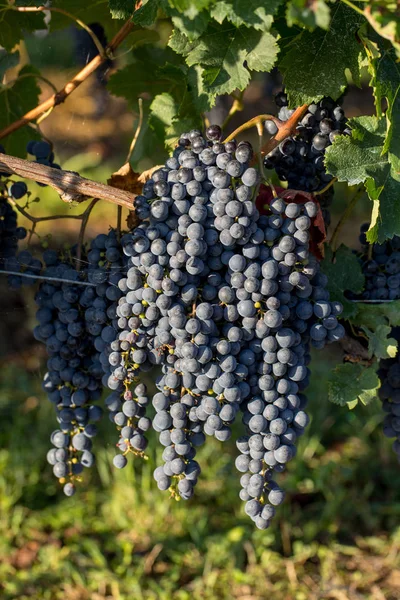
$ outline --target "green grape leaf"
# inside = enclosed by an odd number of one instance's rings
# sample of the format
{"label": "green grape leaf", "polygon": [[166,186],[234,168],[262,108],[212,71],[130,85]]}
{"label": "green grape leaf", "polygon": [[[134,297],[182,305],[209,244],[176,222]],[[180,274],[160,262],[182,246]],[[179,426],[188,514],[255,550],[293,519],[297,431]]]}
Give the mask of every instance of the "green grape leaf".
{"label": "green grape leaf", "polygon": [[328,399],[333,403],[342,406],[348,405],[349,408],[354,408],[359,401],[366,406],[377,397],[377,391],[380,385],[378,376],[374,367],[366,367],[365,365],[357,363],[347,363],[338,365],[332,372],[327,382],[328,388]]}
{"label": "green grape leaf", "polygon": [[210,12],[211,17],[221,25],[225,19],[229,20],[228,18],[232,13],[232,4],[228,1],[220,0],[211,7]]}
{"label": "green grape leaf", "polygon": [[135,4],[134,0],[108,0],[109,7],[111,14],[114,19],[127,19],[131,17],[134,11]]}
{"label": "green grape leaf", "polygon": [[388,164],[385,170],[380,173],[375,179],[370,178],[366,182],[366,189],[369,196],[374,202],[371,218],[370,228],[367,233],[367,240],[371,243],[377,242],[382,243],[387,239],[400,234],[400,205],[399,201],[400,193],[400,173],[395,173],[393,168]]}
{"label": "green grape leaf", "polygon": [[165,137],[165,131],[167,127],[171,126],[174,119],[177,116],[178,110],[175,100],[171,94],[165,92],[156,96],[150,106],[150,113],[149,122],[150,126],[161,140]]}
{"label": "green grape leaf", "polygon": [[[143,94],[153,97],[163,92],[169,92],[172,86],[180,85],[182,74],[178,75],[178,70],[174,74],[179,77],[177,81],[171,81],[171,73],[167,76],[156,77],[155,74],[162,67],[179,59],[174,52],[167,48],[163,49],[151,47],[142,47],[138,52],[133,54],[135,62],[128,65],[111,76],[107,85],[110,92],[114,95],[120,97],[124,97],[128,102],[131,108],[137,108],[137,97]],[[187,65],[183,65],[184,70]]]}
{"label": "green grape leaf", "polygon": [[137,97],[146,92],[151,96],[164,91],[166,82],[161,80],[154,79],[154,72],[147,62],[130,64],[118,71],[111,76],[107,85],[109,92],[115,96],[125,98],[131,108],[137,107]]}
{"label": "green grape leaf", "polygon": [[198,65],[188,68],[187,82],[193,105],[196,113],[201,114],[209,110],[215,105],[216,95],[208,92],[204,85],[203,76],[203,69]]}
{"label": "green grape leaf", "polygon": [[327,149],[325,156],[325,164],[328,172],[336,176],[339,181],[346,181],[351,185],[365,182],[367,192],[373,204],[370,228],[366,236],[369,242],[382,242],[396,234],[400,234],[400,204],[398,200],[400,193],[400,174],[389,161],[384,149],[386,136],[386,119],[372,116],[350,119],[349,124],[352,129],[352,136],[338,136],[331,147]]}
{"label": "green grape leaf", "polygon": [[181,33],[178,29],[174,29],[170,38],[168,44],[171,49],[178,54],[185,56],[187,55],[194,49],[195,45],[187,36]]}
{"label": "green grape leaf", "polygon": [[179,33],[184,34],[190,40],[194,40],[204,33],[210,20],[210,16],[208,12],[202,9],[207,7],[211,0],[198,0],[194,1],[188,0],[161,0],[161,5],[166,15],[170,17],[174,26]]}
{"label": "green grape leaf", "polygon": [[375,356],[379,359],[394,358],[397,353],[397,340],[389,336],[391,332],[391,327],[387,325],[378,325],[374,332],[363,325],[362,329],[368,337],[369,344],[368,349],[371,357]]}
{"label": "green grape leaf", "polygon": [[165,136],[165,144],[169,151],[173,150],[177,143],[182,133],[186,132],[194,128],[198,128],[202,126],[201,120],[196,117],[197,116],[191,115],[193,116],[182,117],[175,117],[170,125],[166,127]]}
{"label": "green grape leaf", "polygon": [[225,19],[237,27],[244,26],[253,28],[259,30],[265,31],[270,29],[276,12],[283,0],[271,0],[267,2],[264,0],[248,0],[244,3],[243,0],[219,0],[214,5],[210,11],[212,17],[221,25]]}
{"label": "green grape leaf", "polygon": [[371,84],[373,88],[377,113],[379,117],[383,116],[382,108],[384,99],[386,99],[387,107],[385,114],[387,121],[387,132],[383,150],[382,152],[388,152],[388,159],[396,173],[400,173],[400,64],[393,49],[387,49],[382,43],[378,43],[378,48],[380,52],[371,56],[370,61],[370,70],[372,74]]}
{"label": "green grape leaf", "polygon": [[[198,115],[210,109],[215,104],[215,95],[208,92],[205,88],[202,77],[203,69],[198,65],[189,68],[170,48],[163,49],[150,48],[146,47],[134,54],[135,62],[125,67],[111,76],[108,84],[109,90],[114,95],[126,98],[131,108],[137,110],[137,97],[143,95],[153,98],[163,92],[170,93],[176,100],[180,107],[180,116]],[[150,30],[141,30],[151,34]]]}
{"label": "green grape leaf", "polygon": [[180,33],[185,35],[191,41],[195,40],[203,34],[207,28],[210,18],[207,12],[203,11],[191,19],[184,14],[180,13],[176,10],[168,9],[167,13],[171,18],[174,26]]}
{"label": "green grape leaf", "polygon": [[[104,28],[108,40],[109,42],[112,37],[120,28],[121,24],[118,20],[110,18],[110,10],[108,0],[98,0],[94,3],[90,2],[82,2],[82,0],[52,0],[52,7],[62,9],[78,18],[88,25],[95,23],[100,23]],[[75,23],[70,17],[56,11],[52,11],[49,26],[51,31],[67,28]]]}
{"label": "green grape leaf", "polygon": [[319,100],[324,96],[330,96],[335,100],[341,95],[347,84],[346,69],[349,69],[356,84],[360,83],[360,56],[363,52],[363,46],[358,40],[356,34],[365,19],[360,15],[341,2],[337,2],[331,9],[332,16],[329,31],[319,28],[311,32],[306,30],[294,39],[280,63],[280,69],[283,74],[285,90],[291,106],[297,106]]}
{"label": "green grape leaf", "polygon": [[180,117],[182,106],[185,102],[185,98],[181,98],[179,102],[169,93],[163,93],[156,96],[150,106],[149,124],[159,139],[164,141],[166,147],[173,148],[179,138],[180,134],[199,125],[199,120],[195,115],[186,117],[182,119]]}
{"label": "green grape leaf", "polygon": [[235,89],[243,90],[248,85],[250,78],[250,73],[243,62],[248,61],[248,68],[260,71],[269,71],[275,62],[278,50],[275,39],[270,33],[251,30],[245,27],[236,28],[228,24],[224,24],[220,26],[211,24],[206,31],[197,41],[187,55],[186,61],[189,66],[200,64],[204,69],[204,81],[205,87],[210,93],[217,94],[231,93]]}
{"label": "green grape leaf", "polygon": [[321,269],[328,278],[328,289],[332,300],[340,301],[343,305],[343,312],[342,317],[349,318],[356,314],[358,305],[347,299],[344,293],[347,290],[357,294],[362,292],[364,287],[365,279],[362,273],[361,266],[356,256],[348,247],[341,245],[336,252],[334,261],[332,263],[333,257],[333,253],[330,247],[326,247],[325,255],[324,259],[321,263]]}
{"label": "green grape leaf", "polygon": [[18,12],[10,7],[4,7],[0,13],[0,44],[6,51],[11,51],[21,39],[23,39],[27,31],[33,31],[46,28],[44,21],[44,14],[41,12]]}
{"label": "green grape leaf", "polygon": [[380,36],[390,41],[394,47],[398,57],[400,57],[400,22],[398,14],[398,3],[393,0],[380,0],[369,2],[364,9],[365,16],[369,23]]}
{"label": "green grape leaf", "polygon": [[[184,13],[188,18],[193,19],[204,9],[207,8],[212,0],[168,0],[169,6],[181,13]],[[165,0],[164,0],[164,4],[166,4]]]}
{"label": "green grape leaf", "polygon": [[18,51],[12,53],[8,53],[5,49],[0,49],[0,80],[1,82],[7,70],[14,67],[18,65],[20,56]]}
{"label": "green grape leaf", "polygon": [[[1,130],[20,118],[30,109],[39,103],[40,89],[35,76],[40,74],[39,71],[30,65],[27,65],[19,71],[18,77],[12,87],[4,87],[0,92],[0,128]],[[15,156],[26,157],[26,145],[32,139],[39,139],[39,137],[31,128],[23,127],[16,131],[11,135],[2,140],[6,153]]]}
{"label": "green grape leaf", "polygon": [[[149,122],[150,110],[150,101],[143,100],[143,123],[130,160],[133,169],[137,172],[141,172],[157,164],[163,164],[167,157],[167,152],[164,145],[150,126]],[[138,119],[135,119],[133,130],[135,130],[138,124]]]}
{"label": "green grape leaf", "polygon": [[386,120],[365,116],[357,118],[349,119],[348,123],[352,131],[352,136],[337,136],[331,146],[325,152],[325,165],[329,173],[337,177],[339,181],[346,181],[350,185],[360,184],[370,177],[375,177],[378,172],[385,172],[388,162],[382,154],[386,131]]}
{"label": "green grape leaf", "polygon": [[277,56],[278,48],[276,44],[276,40],[269,32],[260,32],[258,40],[257,42],[256,37],[253,32],[254,40],[254,45],[248,52],[246,58],[248,69],[260,72],[270,71],[273,67]]}
{"label": "green grape leaf", "polygon": [[134,29],[129,35],[129,45],[131,50],[135,50],[137,48],[147,44],[154,44],[159,41],[160,37],[158,32],[154,30],[148,29],[141,29]]}
{"label": "green grape leaf", "polygon": [[312,31],[317,27],[324,29],[328,29],[330,22],[331,13],[330,8],[324,0],[291,0],[288,4],[286,13],[288,25],[291,27],[294,25],[298,25],[306,28]]}
{"label": "green grape leaf", "polygon": [[148,1],[135,11],[133,20],[135,24],[144,27],[150,27],[156,21],[157,17],[158,10],[160,5],[159,0],[146,0]]}
{"label": "green grape leaf", "polygon": [[392,327],[400,326],[400,300],[395,300],[390,302],[372,303],[357,303],[358,311],[356,315],[350,320],[353,324],[360,327],[364,326],[375,331],[380,326],[390,325]]}

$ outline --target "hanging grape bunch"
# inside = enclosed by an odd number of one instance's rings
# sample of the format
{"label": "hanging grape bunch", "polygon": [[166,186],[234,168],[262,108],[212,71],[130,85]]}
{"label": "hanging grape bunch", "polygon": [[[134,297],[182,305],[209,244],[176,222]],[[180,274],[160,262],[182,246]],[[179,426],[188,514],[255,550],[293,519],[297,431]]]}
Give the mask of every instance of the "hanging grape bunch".
{"label": "hanging grape bunch", "polygon": [[[22,227],[18,227],[17,218],[17,212],[14,210],[10,201],[18,200],[24,197],[27,192],[27,185],[23,182],[18,181],[6,184],[7,173],[0,173],[0,262],[0,266],[4,266],[5,260],[14,258],[18,249],[18,241],[22,240],[26,237],[27,233],[26,229]],[[0,155],[5,153],[4,148],[0,144]]]}
{"label": "hanging grape bunch", "polygon": [[[195,453],[210,435],[224,442],[232,436],[231,424],[241,417],[248,434],[237,441],[239,455],[235,463],[241,475],[241,497],[246,503],[246,511],[261,529],[266,528],[285,495],[273,479],[297,453],[295,443],[308,423],[304,390],[308,383],[309,345],[319,348],[342,337],[344,331],[337,319],[341,312],[341,304],[330,301],[325,276],[320,272],[318,261],[309,253],[310,226],[317,213],[317,205],[310,201],[302,205],[273,199],[266,215],[260,215],[254,204],[260,176],[251,163],[253,151],[249,142],[221,141],[221,128],[210,125],[204,138],[197,129],[182,135],[172,156],[149,179],[134,204],[141,223],[118,240],[114,232],[95,238],[87,254],[88,267],[75,276],[88,284],[80,294],[73,284],[64,283],[55,295],[46,282],[38,296],[39,339],[45,339],[50,356],[45,386],[56,406],[59,428],[51,438],[56,448],[47,456],[67,495],[72,494],[84,468],[93,465],[92,440],[97,428],[89,421],[99,417],[97,404],[100,364],[103,382],[111,391],[105,402],[119,435],[114,466],[124,468],[130,455],[143,456],[147,445],[145,434],[151,426],[158,432],[163,462],[153,473],[159,488],[184,499],[191,498],[201,470]],[[146,412],[149,399],[139,374],[161,366],[152,403],[156,413],[152,423]],[[68,267],[51,256],[54,266],[47,265],[46,270],[72,278]],[[55,333],[48,325],[53,319],[55,309],[61,321]],[[84,375],[80,370],[78,356],[85,356]]]}
{"label": "hanging grape bunch", "polygon": [[395,300],[400,298],[400,236],[395,236],[381,244],[376,243],[371,245],[367,243],[366,233],[369,228],[369,224],[367,223],[361,226],[359,240],[362,246],[361,251],[356,253],[360,262],[361,268],[365,278],[365,284],[363,293],[359,296],[350,293],[350,297],[366,300]]}
{"label": "hanging grape bunch", "polygon": [[[289,188],[311,192],[319,191],[330,183],[332,176],[326,172],[324,157],[325,151],[334,141],[338,135],[351,135],[341,104],[329,98],[324,98],[320,101],[309,105],[306,113],[296,127],[295,134],[285,139],[271,152],[265,156],[264,165],[266,169],[274,169],[279,179],[287,183]],[[289,109],[287,97],[284,92],[279,92],[275,97],[276,104],[279,109],[278,118],[285,123],[294,113],[296,109]],[[324,193],[318,196],[326,225],[330,223],[329,207],[332,202],[334,192],[333,187],[329,187]],[[270,135],[275,135],[278,129],[275,123],[270,120],[265,122],[265,128]]]}

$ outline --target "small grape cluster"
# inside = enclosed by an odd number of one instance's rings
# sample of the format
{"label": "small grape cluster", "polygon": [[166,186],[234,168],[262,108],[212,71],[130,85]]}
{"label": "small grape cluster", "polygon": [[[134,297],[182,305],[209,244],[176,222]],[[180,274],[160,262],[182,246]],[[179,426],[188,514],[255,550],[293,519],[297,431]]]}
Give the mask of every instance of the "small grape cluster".
{"label": "small grape cluster", "polygon": [[35,338],[45,344],[48,355],[47,372],[44,377],[43,386],[55,408],[59,428],[52,433],[51,440],[53,447],[48,453],[47,460],[53,467],[54,474],[64,485],[64,493],[69,496],[75,492],[74,482],[79,479],[84,467],[91,468],[96,460],[92,451],[92,438],[98,433],[95,423],[102,417],[102,408],[94,403],[100,399],[102,391],[102,370],[98,352],[94,344],[94,336],[89,330],[85,312],[92,303],[92,296],[86,292],[92,287],[81,286],[82,282],[87,282],[87,270],[76,271],[73,256],[60,257],[54,250],[44,250],[43,255],[44,267],[42,275],[54,280],[41,283],[35,298],[38,308],[36,316],[39,324],[34,330]]}
{"label": "small grape cluster", "polygon": [[[326,150],[338,135],[351,135],[342,106],[327,96],[317,103],[310,104],[306,113],[297,126],[295,134],[285,139],[271,152],[264,158],[264,166],[268,169],[274,169],[279,179],[288,183],[289,188],[306,191],[311,193],[322,189],[331,181],[332,176],[325,171],[324,156]],[[295,109],[289,109],[287,97],[284,92],[279,92],[275,98],[276,103],[279,108],[278,117],[281,121],[287,121],[292,115]],[[329,225],[330,221],[329,207],[333,198],[333,188],[331,187],[318,197],[326,224]],[[267,132],[271,135],[275,135],[278,129],[274,121],[266,121],[265,125]]]}
{"label": "small grape cluster", "polygon": [[[17,273],[35,276],[39,276],[42,269],[42,262],[27,249],[18,252],[18,241],[26,238],[27,232],[24,227],[17,227],[17,213],[11,206],[8,199],[20,200],[28,194],[28,188],[25,182],[19,181],[11,181],[8,186],[4,186],[3,196],[0,195],[0,262],[5,270],[12,272],[8,277],[8,281],[11,288],[18,289],[25,285],[35,285],[35,278],[20,277]],[[31,140],[27,145],[27,153],[35,156],[36,162],[58,169],[62,168],[54,162],[54,154],[49,142]],[[42,187],[45,185],[38,182]]]}
{"label": "small grape cluster", "polygon": [[[12,182],[8,187],[6,184],[1,184],[0,197],[0,265],[4,267],[6,260],[14,258],[18,250],[18,241],[23,240],[28,233],[24,227],[18,227],[17,217],[17,213],[13,208],[9,201],[10,197],[17,200],[22,198],[27,192],[27,185],[23,182]],[[0,155],[5,153],[4,147],[0,145]],[[1,174],[0,175],[6,177],[7,173]]]}
{"label": "small grape cluster", "polygon": [[[379,364],[378,375],[380,379],[381,383],[378,394],[381,401],[383,410],[386,414],[383,424],[383,432],[386,437],[391,438],[396,438],[393,444],[393,449],[400,462],[400,366],[399,355],[394,358],[382,359]],[[400,342],[400,328],[395,326],[392,330],[390,335],[398,342]]]}
{"label": "small grape cluster", "polygon": [[127,462],[126,455],[131,452],[143,456],[148,443],[144,435],[151,425],[150,419],[146,415],[146,408],[149,402],[145,385],[141,383],[124,366],[129,364],[129,351],[133,342],[137,335],[134,331],[141,323],[127,318],[131,312],[123,297],[123,290],[127,285],[126,268],[127,257],[123,251],[123,247],[114,229],[107,234],[100,234],[92,241],[87,256],[89,267],[89,281],[95,285],[90,292],[94,297],[92,303],[85,313],[89,331],[96,336],[94,342],[103,370],[102,384],[111,390],[106,402],[110,420],[116,425],[119,435],[117,446],[120,452],[114,458],[114,463],[117,468],[123,468]]}
{"label": "small grape cluster", "polygon": [[366,236],[370,224],[366,223],[361,226],[359,239],[362,246],[361,251],[357,253],[365,279],[365,283],[364,290],[360,296],[349,293],[349,297],[365,300],[394,300],[400,298],[400,236],[395,236],[381,244],[368,244]]}
{"label": "small grape cluster", "polygon": [[[266,168],[275,170],[280,180],[288,182],[289,187],[310,192],[317,191],[326,185],[333,177],[326,173],[324,163],[324,153],[338,135],[351,134],[346,124],[346,119],[342,107],[330,98],[324,98],[316,104],[309,104],[307,112],[296,127],[296,134],[284,140],[264,158],[264,164]],[[284,92],[280,92],[274,100],[279,108],[278,117],[282,122],[288,120],[296,109],[289,109],[287,97]],[[277,134],[277,127],[273,121],[266,121],[266,130],[272,135]]]}
{"label": "small grape cluster", "polygon": [[25,228],[21,227],[18,227],[17,214],[8,201],[8,196],[0,196],[0,263],[3,267],[6,261],[14,257],[18,250],[18,241],[24,239],[27,233]]}

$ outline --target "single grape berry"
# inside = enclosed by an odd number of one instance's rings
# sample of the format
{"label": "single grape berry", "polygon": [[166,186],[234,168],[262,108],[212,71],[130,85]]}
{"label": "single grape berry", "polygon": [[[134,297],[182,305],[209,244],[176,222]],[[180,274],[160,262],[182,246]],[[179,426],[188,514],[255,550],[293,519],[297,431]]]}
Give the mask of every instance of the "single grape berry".
{"label": "single grape berry", "polygon": [[221,139],[222,135],[222,132],[221,127],[215,124],[212,124],[207,128],[206,133],[206,137],[211,141],[217,141]]}
{"label": "single grape berry", "polygon": [[20,199],[26,194],[28,190],[27,185],[23,182],[16,182],[11,185],[10,191],[12,196],[16,199]]}

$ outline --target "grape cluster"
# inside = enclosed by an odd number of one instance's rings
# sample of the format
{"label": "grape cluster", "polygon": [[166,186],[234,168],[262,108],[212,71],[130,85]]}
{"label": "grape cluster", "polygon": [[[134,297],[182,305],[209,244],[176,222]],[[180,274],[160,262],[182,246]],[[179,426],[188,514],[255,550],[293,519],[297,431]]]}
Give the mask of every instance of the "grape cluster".
{"label": "grape cluster", "polygon": [[[140,372],[161,364],[162,374],[157,381],[158,391],[152,400],[156,413],[152,424],[164,448],[163,463],[155,471],[154,476],[160,489],[168,489],[183,498],[191,497],[200,469],[195,459],[196,449],[209,434],[224,442],[231,436],[230,426],[240,411],[249,433],[245,442],[240,439],[237,466],[244,473],[241,497],[249,503],[246,509],[261,529],[269,525],[267,498],[278,504],[284,497],[272,479],[273,470],[279,471],[295,453],[294,440],[306,427],[305,400],[298,394],[308,383],[309,344],[318,348],[343,336],[343,327],[336,321],[342,306],[329,300],[325,276],[320,272],[318,263],[309,253],[309,227],[317,212],[316,204],[310,201],[303,206],[277,199],[272,202],[267,215],[260,216],[253,203],[259,173],[251,166],[252,148],[247,142],[221,142],[221,129],[211,125],[205,138],[196,130],[182,136],[176,149],[163,168],[155,172],[135,201],[136,212],[143,223],[121,239],[124,254],[128,257],[128,271],[118,284],[123,293],[118,302],[118,338],[124,342],[122,350],[109,353],[111,371],[106,383],[114,391],[107,401],[123,427],[131,427],[124,412],[125,401],[134,407],[129,394]],[[115,457],[116,466],[125,466],[124,457]],[[123,451],[127,450],[130,428],[123,442]]]}
{"label": "grape cluster", "polygon": [[[18,227],[17,218],[17,213],[10,204],[9,199],[11,197],[17,200],[22,198],[27,192],[27,185],[23,182],[11,182],[10,187],[5,184],[1,184],[0,197],[0,266],[4,267],[5,261],[12,258],[16,255],[18,248],[18,241],[24,239],[27,234],[26,229],[22,227]],[[4,148],[0,144],[0,155],[5,153]],[[0,172],[0,177],[4,175]],[[5,172],[4,176],[8,176]]]}
{"label": "grape cluster", "polygon": [[133,330],[139,326],[141,322],[128,319],[129,307],[123,296],[129,277],[125,277],[127,258],[123,251],[123,247],[115,231],[111,230],[108,235],[100,234],[92,242],[87,255],[89,266],[89,281],[97,285],[89,291],[94,298],[85,314],[89,329],[95,337],[94,343],[96,349],[100,354],[100,360],[103,370],[102,383],[112,391],[105,401],[110,419],[116,426],[120,436],[116,446],[121,452],[114,457],[114,465],[118,468],[123,468],[127,463],[126,455],[130,452],[142,455],[147,446],[147,441],[144,434],[151,426],[150,420],[146,415],[146,407],[149,403],[146,387],[138,382],[131,371],[128,375],[128,370],[125,365],[129,365],[129,353],[133,341],[138,336]]}
{"label": "grape cluster", "polygon": [[[394,358],[382,359],[379,364],[378,376],[381,382],[381,386],[378,393],[381,400],[383,410],[386,414],[383,424],[383,432],[386,437],[391,438],[396,438],[393,444],[393,449],[400,462],[400,365],[399,356]],[[391,336],[399,342],[400,340],[400,327],[394,327],[391,332]]]}
{"label": "grape cluster", "polygon": [[[42,261],[33,255],[30,250],[26,249],[7,259],[6,260],[4,265],[6,271],[12,271],[8,277],[8,283],[12,289],[19,289],[24,285],[33,286],[36,282],[36,276],[39,277],[42,271]],[[27,274],[35,277],[33,278],[25,278],[15,273]]]}
{"label": "grape cluster", "polygon": [[16,255],[18,248],[18,241],[24,239],[26,236],[26,229],[22,227],[18,227],[17,218],[17,214],[8,201],[8,196],[0,196],[0,265],[4,266],[5,261],[12,258]]}
{"label": "grape cluster", "polygon": [[349,297],[367,300],[394,300],[400,298],[400,236],[395,236],[381,244],[373,244],[371,245],[367,243],[366,234],[369,228],[369,224],[367,223],[361,226],[359,239],[362,245],[361,251],[357,253],[365,279],[365,284],[363,293],[359,297],[349,293]]}
{"label": "grape cluster", "polygon": [[[47,460],[53,467],[54,474],[64,485],[64,493],[69,496],[75,492],[75,483],[85,467],[92,467],[95,459],[92,449],[92,438],[98,433],[95,423],[102,417],[102,408],[94,403],[100,399],[102,391],[102,370],[98,352],[95,347],[93,334],[89,330],[85,312],[92,302],[86,291],[92,287],[81,286],[82,282],[87,282],[87,272],[83,270],[78,272],[71,257],[60,258],[54,250],[44,250],[43,257],[45,267],[42,274],[46,277],[55,278],[53,282],[44,281],[40,286],[35,298],[38,308],[36,316],[39,323],[34,330],[35,338],[45,344],[48,355],[47,372],[44,377],[43,386],[55,408],[59,428],[52,433],[51,440],[53,447],[48,453]],[[57,281],[58,277],[65,282]]]}
{"label": "grape cluster", "polygon": [[[288,182],[288,187],[309,192],[315,192],[326,186],[332,180],[332,175],[326,173],[324,162],[325,151],[338,135],[350,135],[350,130],[347,126],[347,121],[342,106],[328,97],[310,105],[306,113],[297,126],[295,135],[286,138],[271,152],[264,158],[264,166],[268,169],[275,169],[277,175],[280,180]],[[278,117],[282,122],[288,120],[294,112],[294,108],[289,110],[287,97],[284,92],[279,92],[275,98],[276,103],[279,108]],[[333,199],[333,188],[331,187],[318,197],[327,226],[330,222],[330,217],[328,209]],[[271,135],[276,135],[277,127],[273,121],[266,121],[265,125],[267,132]]]}
{"label": "grape cluster", "polygon": [[344,330],[337,319],[343,309],[340,303],[330,301],[326,287],[327,279],[320,271],[318,261],[308,254],[309,226],[316,213],[316,205],[311,201],[302,206],[277,199],[270,204],[270,214],[258,220],[265,233],[271,238],[270,228],[274,231],[274,241],[268,245],[269,257],[261,262],[262,287],[268,288],[267,297],[260,302],[265,308],[262,321],[267,327],[254,349],[257,369],[251,373],[248,382],[251,386],[251,395],[244,405],[243,421],[248,430],[248,435],[238,439],[237,446],[240,453],[236,460],[236,467],[242,473],[240,498],[246,502],[245,509],[258,528],[264,529],[268,527],[276,507],[284,500],[284,493],[273,479],[274,471],[280,473],[296,453],[295,441],[304,431],[309,419],[305,411],[307,400],[302,391],[308,386],[310,356],[309,351],[310,345],[321,350],[327,342],[335,341],[344,336]]}

